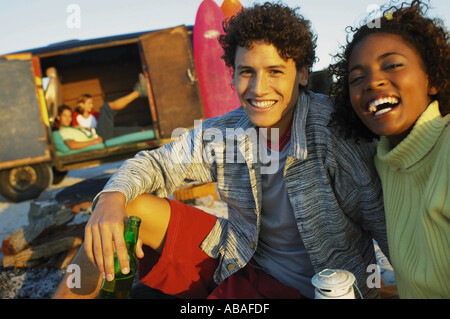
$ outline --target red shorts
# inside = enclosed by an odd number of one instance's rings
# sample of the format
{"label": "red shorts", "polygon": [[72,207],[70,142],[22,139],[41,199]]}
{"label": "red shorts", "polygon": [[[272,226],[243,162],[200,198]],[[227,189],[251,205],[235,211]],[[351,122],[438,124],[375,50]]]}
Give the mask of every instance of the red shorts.
{"label": "red shorts", "polygon": [[161,255],[144,246],[145,257],[139,261],[139,281],[144,284],[167,294],[181,298],[192,299],[208,298],[213,299],[223,298],[230,299],[281,298],[285,299],[300,298],[300,292],[296,289],[284,285],[260,269],[253,267],[249,264],[228,278],[218,285],[213,281],[213,274],[218,265],[218,260],[210,257],[200,249],[201,243],[215,225],[216,217],[194,207],[169,199],[171,214],[164,248]]}

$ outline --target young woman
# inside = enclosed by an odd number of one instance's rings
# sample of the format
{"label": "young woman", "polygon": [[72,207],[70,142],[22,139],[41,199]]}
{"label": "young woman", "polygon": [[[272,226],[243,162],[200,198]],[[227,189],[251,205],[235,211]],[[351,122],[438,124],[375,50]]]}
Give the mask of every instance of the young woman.
{"label": "young woman", "polygon": [[333,121],[345,131],[348,137],[359,139],[370,139],[380,136],[375,163],[383,188],[390,256],[395,273],[400,298],[450,298],[450,127],[449,102],[450,90],[449,83],[450,53],[447,30],[440,20],[426,17],[427,6],[422,1],[414,1],[409,5],[404,3],[400,7],[389,7],[380,21],[380,28],[370,28],[368,23],[356,29],[352,39],[338,56],[338,62],[331,67],[337,79],[332,91],[336,99],[336,110]]}
{"label": "young woman", "polygon": [[83,94],[78,98],[77,105],[76,109],[73,116],[72,124],[74,127],[91,128],[96,128],[99,114],[99,112],[92,111],[94,106],[92,95],[88,94]]}

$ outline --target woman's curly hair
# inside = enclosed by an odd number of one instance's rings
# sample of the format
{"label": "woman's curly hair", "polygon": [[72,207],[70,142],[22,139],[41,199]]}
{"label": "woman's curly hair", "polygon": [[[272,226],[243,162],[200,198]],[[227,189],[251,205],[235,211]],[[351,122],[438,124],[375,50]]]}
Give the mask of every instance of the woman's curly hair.
{"label": "woman's curly hair", "polygon": [[286,60],[292,58],[295,62],[298,70],[307,65],[309,72],[315,60],[316,37],[311,30],[311,23],[302,16],[296,12],[299,8],[292,9],[282,4],[276,4],[267,2],[261,5],[256,4],[250,8],[243,8],[237,15],[225,20],[223,26],[225,33],[219,37],[219,41],[223,48],[224,54],[222,57],[226,65],[234,70],[235,64],[236,51],[238,47],[244,47],[250,49],[254,41],[262,40],[276,47],[281,57]]}
{"label": "woman's curly hair", "polygon": [[348,78],[349,59],[355,45],[368,35],[376,33],[386,33],[398,35],[416,50],[423,61],[430,85],[440,89],[433,99],[438,101],[441,114],[446,115],[450,110],[450,88],[449,84],[450,58],[449,35],[442,20],[427,18],[426,14],[429,8],[423,1],[415,0],[409,4],[404,2],[398,7],[391,4],[384,7],[383,15],[377,24],[366,19],[359,28],[347,27],[349,35],[354,33],[350,42],[347,38],[347,43],[342,52],[334,56],[336,63],[331,65],[330,69],[336,80],[332,86],[330,95],[335,99],[335,110],[330,124],[336,126],[342,130],[346,138],[354,138],[357,142],[360,138],[370,141],[378,137],[367,128],[355,113],[350,102]]}

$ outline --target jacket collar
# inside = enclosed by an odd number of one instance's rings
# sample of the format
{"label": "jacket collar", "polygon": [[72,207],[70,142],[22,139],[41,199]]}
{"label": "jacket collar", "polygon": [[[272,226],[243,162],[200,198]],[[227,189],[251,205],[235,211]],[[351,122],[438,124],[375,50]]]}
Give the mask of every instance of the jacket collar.
{"label": "jacket collar", "polygon": [[[306,123],[306,121],[310,104],[310,99],[308,95],[303,92],[299,96],[294,113],[294,117],[292,125],[291,138],[291,145],[288,155],[299,160],[305,160],[307,157]],[[254,125],[246,115],[237,122],[235,128],[243,130],[236,136],[238,148],[244,156],[246,153],[246,142],[248,139],[249,132],[256,131]],[[251,154],[247,153],[247,155],[255,156],[258,153],[254,150]],[[252,159],[245,156],[246,160],[251,160]],[[227,136],[227,138],[234,138],[231,136]],[[232,132],[236,134],[236,131]],[[249,152],[248,148],[247,152]]]}
{"label": "jacket collar", "polygon": [[309,96],[302,92],[299,97],[296,108],[295,107],[294,117],[291,134],[291,148],[289,151],[289,155],[299,160],[305,160],[307,157],[307,150],[306,127],[306,122],[309,108],[310,104],[310,100]]}

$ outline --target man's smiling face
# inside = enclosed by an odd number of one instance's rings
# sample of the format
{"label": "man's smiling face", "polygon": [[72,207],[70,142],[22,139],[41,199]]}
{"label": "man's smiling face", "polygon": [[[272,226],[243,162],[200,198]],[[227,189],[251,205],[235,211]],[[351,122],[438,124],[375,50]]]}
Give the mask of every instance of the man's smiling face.
{"label": "man's smiling face", "polygon": [[240,47],[236,50],[235,66],[234,73],[233,82],[242,105],[253,124],[258,127],[271,128],[278,128],[281,134],[287,129],[293,116],[295,107],[299,96],[299,85],[307,86],[308,73],[307,68],[298,71],[295,63],[293,59],[284,60],[280,56],[277,49],[272,44],[268,44],[262,41],[257,41],[252,43],[251,49]]}

